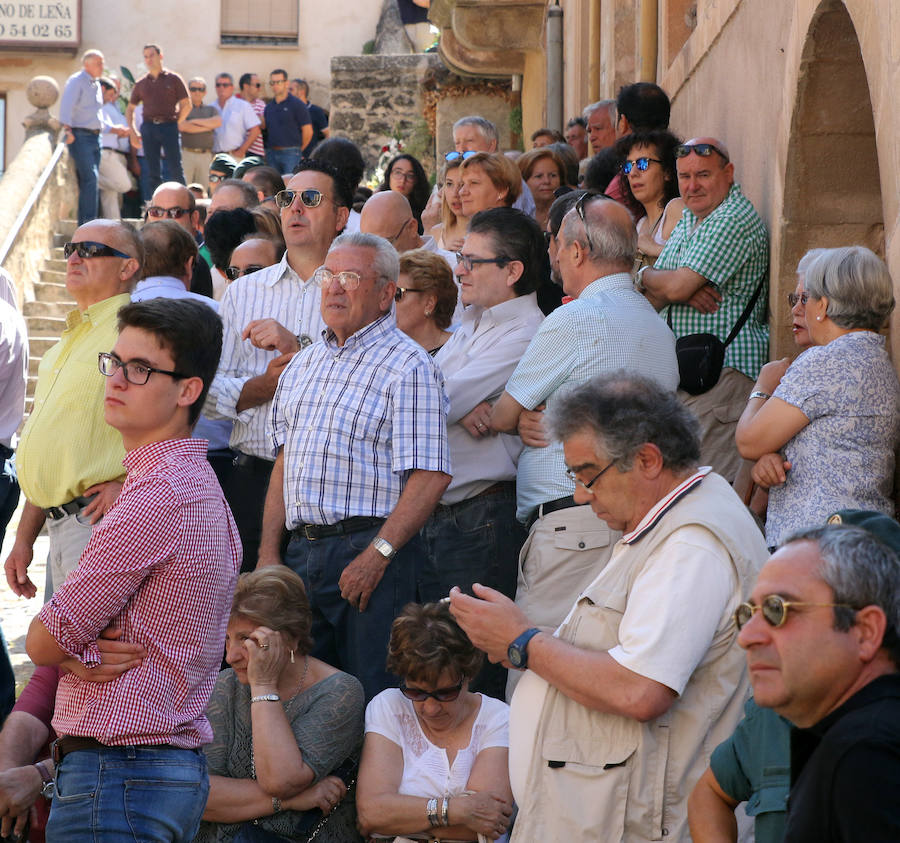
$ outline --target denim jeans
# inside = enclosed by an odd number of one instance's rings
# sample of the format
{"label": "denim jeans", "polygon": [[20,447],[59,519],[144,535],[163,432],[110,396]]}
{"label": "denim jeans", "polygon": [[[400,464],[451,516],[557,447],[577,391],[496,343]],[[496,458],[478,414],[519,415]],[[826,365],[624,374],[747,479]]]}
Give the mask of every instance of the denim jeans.
{"label": "denim jeans", "polygon": [[142,197],[148,202],[156,188],[162,183],[161,174],[161,150],[165,151],[165,159],[168,166],[170,179],[184,184],[184,177],[181,158],[180,136],[176,122],[156,124],[145,120],[141,126],[141,135],[144,151],[142,166],[148,167],[148,180],[146,186],[147,193]]}
{"label": "denim jeans", "polygon": [[421,544],[416,536],[402,548],[388,565],[381,580],[373,592],[365,612],[360,612],[341,597],[338,581],[345,567],[371,543],[380,528],[376,526],[347,535],[314,540],[292,537],[285,554],[285,564],[301,576],[306,587],[312,612],[313,655],[357,677],[363,685],[367,702],[384,689],[397,686],[397,678],[387,672],[385,666],[391,624],[404,605],[416,599],[417,564],[421,556]]}
{"label": "denim jeans", "polygon": [[209,782],[205,756],[199,751],[166,748],[123,747],[74,751],[65,756],[57,770],[56,790],[46,831],[46,843],[95,843],[99,841],[137,841],[144,843],[174,843],[178,841],[191,841],[196,834],[209,792]]}
{"label": "denim jeans", "polygon": [[301,147],[286,147],[281,149],[276,149],[268,148],[266,151],[266,164],[274,168],[281,174],[286,174],[293,173],[295,168],[299,162],[301,157]]}
{"label": "denim jeans", "polygon": [[101,154],[101,141],[99,133],[73,126],[74,141],[68,145],[68,150],[74,161],[79,188],[78,209],[78,226],[97,218],[99,194],[98,185]]}
{"label": "denim jeans", "polygon": [[[453,585],[470,594],[474,582],[494,588],[512,599],[515,595],[519,552],[528,534],[515,518],[516,504],[514,485],[510,483],[500,490],[462,501],[451,506],[439,505],[423,526],[421,532],[425,553],[419,585],[420,599],[424,602],[433,602],[445,597]],[[505,698],[507,671],[500,666],[486,662],[471,684],[471,690],[481,691],[501,700]]]}

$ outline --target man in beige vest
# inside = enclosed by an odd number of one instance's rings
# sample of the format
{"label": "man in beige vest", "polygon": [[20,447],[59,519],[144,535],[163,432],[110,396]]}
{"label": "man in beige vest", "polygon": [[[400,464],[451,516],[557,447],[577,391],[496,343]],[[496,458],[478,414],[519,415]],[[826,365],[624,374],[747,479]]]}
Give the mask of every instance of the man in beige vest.
{"label": "man in beige vest", "polygon": [[747,693],[746,672],[736,640],[733,615],[767,556],[762,534],[727,482],[706,467],[699,467],[699,424],[674,395],[645,377],[620,373],[597,377],[565,396],[547,416],[553,438],[563,441],[566,463],[576,485],[575,497],[623,534],[607,564],[576,598],[571,611],[555,633],[535,629],[518,606],[498,593],[475,585],[475,598],[453,591],[451,611],[475,644],[493,660],[526,670],[513,697],[510,724],[510,776],[519,811],[511,840],[688,841],[686,797],[708,763],[710,750],[738,723]]}

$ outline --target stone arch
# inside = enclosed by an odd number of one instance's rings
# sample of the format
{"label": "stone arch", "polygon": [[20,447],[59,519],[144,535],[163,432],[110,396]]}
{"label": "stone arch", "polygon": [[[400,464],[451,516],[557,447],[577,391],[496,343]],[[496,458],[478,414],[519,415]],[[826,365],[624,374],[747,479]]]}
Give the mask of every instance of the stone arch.
{"label": "stone arch", "polygon": [[785,294],[795,286],[795,267],[800,257],[810,248],[862,243],[884,256],[884,221],[880,173],[871,95],[859,39],[849,11],[841,0],[823,0],[813,12],[801,52],[785,162],[783,202],[779,235],[774,240],[777,254],[773,254],[771,344],[773,358],[795,353],[790,328],[791,321]]}

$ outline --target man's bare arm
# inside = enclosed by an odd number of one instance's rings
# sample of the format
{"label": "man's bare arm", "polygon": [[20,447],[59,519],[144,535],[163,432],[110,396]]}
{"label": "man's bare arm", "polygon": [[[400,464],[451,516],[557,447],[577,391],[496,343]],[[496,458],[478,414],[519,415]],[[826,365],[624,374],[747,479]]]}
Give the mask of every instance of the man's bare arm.
{"label": "man's bare arm", "polygon": [[284,452],[283,447],[276,458],[269,480],[264,509],[257,567],[281,564],[280,552],[281,540],[284,534],[286,515],[283,490]]}
{"label": "man's bare arm", "polygon": [[30,599],[36,595],[36,587],[27,574],[27,570],[33,559],[33,546],[45,521],[45,515],[42,509],[26,499],[17,529],[14,545],[5,563],[6,579],[12,591],[19,596],[24,596]]}
{"label": "man's bare arm", "polygon": [[686,267],[680,267],[674,270],[660,270],[649,268],[642,271],[641,278],[644,294],[658,311],[669,304],[686,302],[700,289],[707,283],[707,279],[698,273]]}
{"label": "man's bare arm", "polygon": [[26,638],[26,650],[29,657],[36,665],[59,665],[71,658],[70,654],[62,649],[44,625],[39,616],[35,616],[32,620]]}
{"label": "man's bare arm", "polygon": [[492,431],[516,434],[520,415],[525,408],[514,399],[508,392],[504,391],[494,406],[491,415],[490,424]]}
{"label": "man's bare arm", "polygon": [[726,794],[719,785],[711,769],[707,768],[699,779],[688,800],[688,817],[691,836],[694,843],[736,843],[738,828],[734,811],[739,803]]}
{"label": "man's bare arm", "polygon": [[186,115],[178,124],[179,130],[189,134],[211,131],[221,126],[222,120],[220,116],[203,118],[188,118]]}
{"label": "man's bare arm", "polygon": [[293,352],[272,358],[269,362],[264,373],[249,379],[244,383],[236,405],[236,411],[239,413],[272,400],[274,396],[280,374],[293,357]]}

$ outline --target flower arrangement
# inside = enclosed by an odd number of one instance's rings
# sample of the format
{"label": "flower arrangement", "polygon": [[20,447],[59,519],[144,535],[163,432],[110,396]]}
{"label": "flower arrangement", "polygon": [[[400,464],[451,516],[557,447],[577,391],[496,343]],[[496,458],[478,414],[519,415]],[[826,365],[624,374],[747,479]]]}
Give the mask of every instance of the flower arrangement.
{"label": "flower arrangement", "polygon": [[392,159],[405,151],[405,145],[398,135],[394,135],[388,144],[383,146],[375,168],[368,179],[366,183],[370,189],[375,190],[383,183],[387,166]]}

